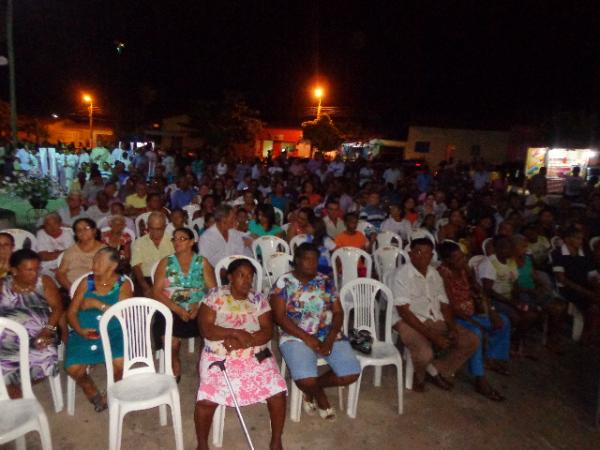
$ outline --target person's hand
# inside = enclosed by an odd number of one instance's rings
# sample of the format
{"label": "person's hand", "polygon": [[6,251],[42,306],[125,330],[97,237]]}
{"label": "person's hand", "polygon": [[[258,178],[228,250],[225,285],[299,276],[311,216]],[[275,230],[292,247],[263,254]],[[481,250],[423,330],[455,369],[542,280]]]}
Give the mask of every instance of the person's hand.
{"label": "person's hand", "polygon": [[441,350],[445,350],[449,348],[451,344],[451,340],[447,337],[444,335],[440,333],[434,333],[431,337],[430,339],[434,346],[439,349]]}
{"label": "person's hand", "polygon": [[320,348],[319,353],[324,356],[328,356],[331,354],[334,343],[334,341],[335,340],[327,339],[322,343],[320,344]]}
{"label": "person's hand", "polygon": [[249,333],[243,330],[235,330],[233,336],[233,338],[237,340],[240,344],[242,348],[246,348],[252,346],[252,335]]}
{"label": "person's hand", "polygon": [[233,337],[229,337],[225,339],[224,338],[223,344],[228,353],[229,352],[240,349],[245,348],[241,345],[240,341]]}
{"label": "person's hand", "polygon": [[40,332],[36,337],[34,341],[35,346],[37,349],[41,349],[46,347],[53,341],[54,337],[53,333],[49,330],[45,328],[40,331]]}
{"label": "person's hand", "polygon": [[322,352],[321,351],[321,343],[318,339],[311,335],[307,335],[304,340],[305,344],[314,351],[318,353]]}
{"label": "person's hand", "polygon": [[84,338],[89,340],[94,339],[99,339],[100,335],[98,331],[92,328],[81,328],[78,332],[78,334]]}
{"label": "person's hand", "polygon": [[191,318],[191,313],[186,310],[180,307],[176,307],[178,308],[174,311],[180,319],[184,322],[188,322]]}
{"label": "person's hand", "polygon": [[200,303],[197,303],[193,305],[191,310],[190,313],[190,318],[194,321],[197,317],[199,310]]}
{"label": "person's hand", "polygon": [[493,331],[494,330],[498,330],[502,328],[504,324],[502,319],[499,314],[494,311],[490,311],[490,319]]}

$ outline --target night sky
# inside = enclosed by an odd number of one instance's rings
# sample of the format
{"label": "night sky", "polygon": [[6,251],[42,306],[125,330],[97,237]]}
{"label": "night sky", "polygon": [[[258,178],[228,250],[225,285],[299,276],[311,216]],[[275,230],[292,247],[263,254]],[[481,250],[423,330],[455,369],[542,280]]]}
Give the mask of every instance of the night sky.
{"label": "night sky", "polygon": [[[411,122],[500,127],[516,123],[535,123],[554,111],[570,110],[592,112],[598,110],[600,74],[600,2],[491,1],[487,2],[315,1],[279,2],[182,0],[176,1],[129,0],[109,1],[75,0],[16,0],[15,5],[15,29],[18,101],[19,112],[44,116],[54,112],[65,115],[82,109],[80,95],[83,90],[93,92],[104,115],[130,117],[136,112],[148,120],[187,110],[192,100],[219,98],[225,89],[241,93],[266,121],[291,124],[298,123],[298,111],[313,103],[309,90],[319,76],[327,91],[324,105],[333,105],[390,130]],[[7,98],[7,68],[0,68],[0,96]],[[113,42],[122,40],[127,46],[119,56]]]}

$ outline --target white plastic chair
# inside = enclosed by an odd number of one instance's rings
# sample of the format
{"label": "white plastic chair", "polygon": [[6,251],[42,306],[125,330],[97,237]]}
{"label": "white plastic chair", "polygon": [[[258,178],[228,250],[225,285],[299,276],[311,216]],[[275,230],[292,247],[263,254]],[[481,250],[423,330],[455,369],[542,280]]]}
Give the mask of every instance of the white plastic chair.
{"label": "white plastic chair", "polygon": [[357,226],[357,230],[361,232],[368,238],[372,233],[376,232],[377,228],[374,225],[367,221],[363,220],[359,220]]}
{"label": "white plastic chair", "polygon": [[[358,278],[358,268],[359,262],[362,258],[366,267],[365,278],[371,278],[372,274],[372,257],[364,250],[352,247],[341,247],[334,251],[331,259],[333,270],[335,286],[338,290],[349,281]],[[341,274],[338,274],[338,260],[341,267]]]}
{"label": "white plastic chair", "polygon": [[[67,414],[73,416],[75,412],[76,384],[75,380],[67,374]],[[77,289],[82,281],[86,279],[92,272],[88,272],[77,279],[72,283],[69,293],[71,300],[72,300],[74,296]],[[128,281],[133,292],[134,286],[133,282],[129,276],[125,276],[125,280]],[[89,374],[89,366],[87,370]]]}
{"label": "white plastic chair", "polygon": [[256,271],[256,274],[254,280],[253,287],[256,292],[262,292],[263,278],[263,269],[261,265],[258,261],[253,258],[243,255],[232,255],[222,259],[216,264],[215,269],[215,275],[218,287],[222,287],[223,284],[220,275],[222,270],[225,269],[226,270],[232,262],[238,259],[246,259],[250,261],[253,265]]}
{"label": "white plastic chair", "polygon": [[378,233],[376,237],[375,244],[375,249],[392,246],[402,248],[403,244],[403,241],[400,235],[391,231],[383,231]]}
{"label": "white plastic chair", "polygon": [[200,210],[200,205],[191,203],[187,205],[182,208],[187,213],[188,223],[191,226],[193,216],[196,211]]}
{"label": "white plastic chair", "polygon": [[279,251],[286,253],[291,254],[289,244],[284,240],[275,236],[261,236],[252,241],[252,251],[255,259],[262,262],[263,268],[266,270],[265,263],[272,254]]}
{"label": "white plastic chair", "polygon": [[300,245],[305,242],[307,242],[310,240],[310,236],[306,234],[298,234],[291,239],[289,244],[291,252],[292,257],[295,253],[295,249]]}
{"label": "white plastic chair", "polygon": [[441,218],[437,220],[435,225],[436,231],[439,231],[440,228],[448,224],[449,222],[449,218]]}
{"label": "white plastic chair", "polygon": [[489,256],[487,247],[493,242],[493,238],[486,238],[482,243],[482,252],[484,256]]}
{"label": "white plastic chair", "polygon": [[[347,336],[349,329],[349,313],[354,310],[354,330],[368,330],[373,338],[372,353],[368,355],[355,351],[355,355],[359,361],[361,368],[361,373],[357,381],[349,386],[347,412],[349,417],[355,418],[357,409],[362,374],[365,367],[374,366],[375,370],[374,382],[375,386],[381,386],[382,367],[386,365],[395,365],[397,370],[398,414],[403,414],[403,364],[401,355],[393,342],[391,333],[392,321],[393,296],[391,290],[380,281],[363,278],[359,278],[349,282],[343,286],[340,292],[340,298],[350,297],[351,301],[343,303],[344,311],[344,332]],[[383,341],[379,341],[374,314],[377,310],[377,296],[380,292],[386,298],[387,304],[385,318],[385,337]]]}
{"label": "white plastic chair", "polygon": [[137,235],[141,237],[142,236],[141,223],[143,222],[145,226],[147,232],[148,218],[152,212],[146,212],[139,215],[135,218],[135,223],[136,231]]}
{"label": "white plastic chair", "polygon": [[37,247],[37,238],[30,232],[22,229],[14,228],[9,229],[5,229],[0,231],[12,235],[15,242],[15,251],[23,248],[26,240],[29,240],[30,246],[28,247],[32,250],[36,251]]}
{"label": "white plastic chair", "polygon": [[284,214],[282,210],[276,207],[273,207],[275,214],[275,216],[276,220],[275,219],[276,224],[281,226],[283,224],[284,218]]}
{"label": "white plastic chair", "polygon": [[21,384],[22,398],[13,400],[9,398],[2,373],[0,373],[1,380],[0,385],[0,445],[15,440],[17,450],[26,450],[25,435],[31,431],[37,431],[40,436],[42,450],[52,450],[52,444],[49,426],[46,414],[32,391],[29,362],[29,337],[25,328],[18,323],[6,318],[0,318],[0,336],[6,331],[14,332],[19,338],[19,368],[21,376]]}
{"label": "white plastic chair", "polygon": [[288,223],[284,223],[286,224],[281,225],[281,228],[285,235],[286,234],[287,234],[290,224]]}
{"label": "white plastic chair", "polygon": [[197,236],[198,236],[201,230],[203,230],[205,221],[206,220],[202,217],[201,217],[189,222],[189,226],[194,232]]}
{"label": "white plastic chair", "polygon": [[559,236],[553,236],[550,241],[551,243],[552,249],[557,249],[561,247],[563,243],[563,241],[561,237]]}
{"label": "white plastic chair", "polygon": [[409,242],[411,242],[416,239],[422,238],[426,238],[430,240],[435,248],[437,242],[436,239],[431,232],[426,229],[422,228],[417,228],[419,229],[414,230],[409,237]]}
{"label": "white plastic chair", "polygon": [[272,287],[280,276],[292,270],[292,264],[293,258],[289,254],[281,252],[276,252],[268,259],[266,263],[267,269],[267,277],[269,285]]}
{"label": "white plastic chair", "polygon": [[[167,425],[166,405],[170,406],[175,437],[176,450],[184,450],[179,394],[171,363],[172,315],[169,309],[160,302],[145,297],[135,297],[118,302],[109,308],[102,316],[100,323],[100,329],[107,370],[107,392],[109,411],[109,450],[120,450],[122,435],[122,424],[125,415],[129,412],[159,407],[161,426]],[[124,346],[124,363],[122,380],[115,382],[112,361],[112,352],[108,331],[109,321],[114,318],[118,320],[123,332]],[[164,342],[164,372],[156,372],[152,355],[151,332],[151,322],[155,313],[163,314],[166,324]]]}
{"label": "white plastic chair", "polygon": [[374,251],[373,258],[376,271],[380,281],[383,281],[387,273],[393,271],[402,264],[401,249],[395,246],[388,245],[390,246],[383,246]]}

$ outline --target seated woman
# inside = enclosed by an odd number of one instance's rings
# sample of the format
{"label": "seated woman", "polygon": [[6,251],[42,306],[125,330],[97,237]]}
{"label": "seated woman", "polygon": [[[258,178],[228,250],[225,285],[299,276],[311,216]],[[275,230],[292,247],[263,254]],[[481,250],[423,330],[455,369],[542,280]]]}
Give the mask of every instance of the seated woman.
{"label": "seated woman", "polygon": [[257,220],[249,220],[249,231],[252,237],[254,238],[262,236],[272,236],[283,237],[283,230],[276,223],[275,211],[272,205],[266,204],[260,204],[257,208]]}
{"label": "seated woman", "polygon": [[0,280],[5,278],[9,274],[10,268],[10,258],[14,250],[15,245],[15,241],[13,236],[9,233],[4,232],[0,232]]}
{"label": "seated woman", "polygon": [[[104,247],[97,252],[93,259],[92,273],[79,284],[68,310],[67,315],[68,321],[72,329],[69,335],[64,364],[65,369],[82,389],[88,399],[94,406],[95,412],[100,412],[108,407],[105,396],[100,394],[93,381],[86,372],[87,366],[104,363],[104,353],[99,332],[99,323],[101,315],[111,306],[123,299],[130,298],[133,294],[131,284],[127,282],[121,273],[122,261],[116,249],[109,247]],[[115,380],[119,380],[122,375],[123,363],[123,337],[120,324],[114,319],[109,323],[108,330],[113,358],[113,362]]]}
{"label": "seated woman", "polygon": [[[360,375],[360,366],[348,341],[342,336],[343,310],[332,280],[317,272],[319,250],[313,243],[304,243],[296,248],[294,259],[294,270],[280,277],[271,291],[271,303],[276,323],[281,327],[280,350],[295,383],[305,395],[303,402],[304,410],[310,415],[317,411],[323,419],[334,420],[336,416],[335,410],[330,404],[323,388],[352,384]],[[322,375],[317,374],[317,358],[324,358],[331,369]]]}
{"label": "seated woman", "polygon": [[[59,373],[56,330],[58,322],[63,312],[62,302],[54,281],[46,275],[39,275],[41,261],[38,254],[26,248],[15,252],[10,258],[10,274],[4,279],[0,279],[0,316],[18,322],[26,328],[30,340],[29,361],[32,382]],[[1,372],[4,377],[10,398],[21,398],[20,385],[18,339],[13,333],[4,333],[0,336]]]}
{"label": "seated woman", "polygon": [[[198,255],[193,232],[187,228],[177,228],[174,233],[172,239],[175,254],[162,259],[159,263],[156,271],[152,290],[153,298],[165,304],[173,312],[172,363],[173,371],[179,382],[181,374],[181,365],[179,357],[179,351],[182,339],[201,336],[196,321],[200,305],[203,300],[208,289],[214,288],[216,283],[213,269],[205,258]],[[159,319],[156,326],[156,334],[162,338],[164,335],[165,323]]]}
{"label": "seated woman", "polygon": [[234,388],[237,401],[242,406],[261,402],[266,400],[271,420],[271,436],[270,449],[282,449],[281,438],[285,419],[286,391],[286,383],[280,374],[275,360],[271,354],[264,359],[259,359],[257,355],[267,349],[267,344],[272,338],[273,326],[269,303],[263,294],[251,291],[255,269],[247,259],[239,259],[230,264],[227,271],[230,284],[211,292],[200,306],[199,322],[205,341],[199,365],[200,381],[196,403],[195,420],[198,443],[198,449],[208,449],[208,436],[214,412],[218,405],[233,406],[233,401],[223,375],[219,369],[210,367],[213,362],[226,359],[226,369]]}
{"label": "seated woman", "polygon": [[101,238],[102,243],[117,250],[120,256],[125,262],[129,263],[131,256],[131,248],[132,236],[125,229],[126,222],[125,221],[125,217],[120,215],[113,215],[109,217],[108,222],[110,229],[103,232]]}
{"label": "seated woman", "polygon": [[474,355],[468,361],[469,372],[475,377],[475,387],[477,392],[493,401],[501,401],[505,398],[493,388],[485,376],[484,367],[484,355],[482,333],[488,336],[485,356],[491,370],[504,374],[508,374],[505,364],[509,357],[510,343],[510,323],[507,317],[490,308],[484,299],[480,287],[474,280],[469,270],[465,256],[458,245],[452,242],[446,241],[440,245],[439,249],[442,262],[438,270],[443,280],[447,296],[457,323],[477,335],[479,339],[479,345]]}
{"label": "seated woman", "polygon": [[97,252],[106,245],[100,241],[100,234],[94,221],[88,218],[78,218],[73,225],[73,229],[76,243],[64,252],[63,257],[56,274],[56,279],[61,286],[68,292],[73,282],[86,273],[92,270],[92,262]]}

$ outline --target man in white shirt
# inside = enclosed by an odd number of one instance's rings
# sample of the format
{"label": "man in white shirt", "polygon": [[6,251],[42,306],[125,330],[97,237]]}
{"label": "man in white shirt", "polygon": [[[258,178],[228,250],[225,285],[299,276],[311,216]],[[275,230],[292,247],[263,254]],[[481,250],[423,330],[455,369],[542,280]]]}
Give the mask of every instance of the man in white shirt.
{"label": "man in white shirt", "polygon": [[81,192],[77,191],[73,191],[68,194],[67,199],[67,206],[59,209],[58,212],[62,220],[62,223],[67,226],[72,226],[74,222],[78,219],[82,217],[88,217],[85,210],[83,206],[83,201],[82,197]]}
{"label": "man in white shirt", "polygon": [[19,159],[20,166],[20,170],[28,172],[30,170],[31,166],[31,161],[32,157],[29,151],[25,148],[19,148],[14,156]]}
{"label": "man in white shirt", "polygon": [[44,273],[53,276],[53,272],[57,267],[57,259],[62,252],[74,244],[73,234],[69,228],[62,228],[62,219],[58,213],[50,213],[44,218],[43,227],[38,231],[36,236],[37,240],[36,249],[42,261],[42,269]]}
{"label": "man in white shirt", "polygon": [[[432,383],[445,390],[452,389],[451,377],[475,352],[479,344],[479,337],[455,323],[445,290],[442,278],[430,264],[433,256],[433,245],[428,238],[419,238],[411,241],[410,261],[395,272],[392,287],[394,298],[394,326],[405,346],[409,349],[415,370],[413,390],[417,392],[424,392],[426,368],[430,375]],[[443,356],[434,359],[434,349],[443,351]]]}
{"label": "man in white shirt", "polygon": [[344,221],[341,217],[344,214],[340,214],[340,207],[339,203],[337,199],[333,197],[327,200],[326,205],[327,215],[323,218],[326,228],[327,234],[331,239],[335,240],[338,234],[346,230],[346,227]]}
{"label": "man in white shirt", "polygon": [[401,178],[402,174],[400,170],[397,166],[393,166],[386,169],[383,174],[383,178],[386,184],[391,184],[395,188],[399,179]]}
{"label": "man in white shirt", "polygon": [[[236,212],[230,205],[222,204],[216,208],[214,215],[216,223],[205,231],[200,238],[199,246],[201,256],[207,259],[210,265],[214,268],[220,260],[228,256],[236,255],[240,255],[252,256],[249,247],[251,239],[245,238],[244,234],[235,229],[236,219]],[[214,273],[217,278],[220,274]]]}

